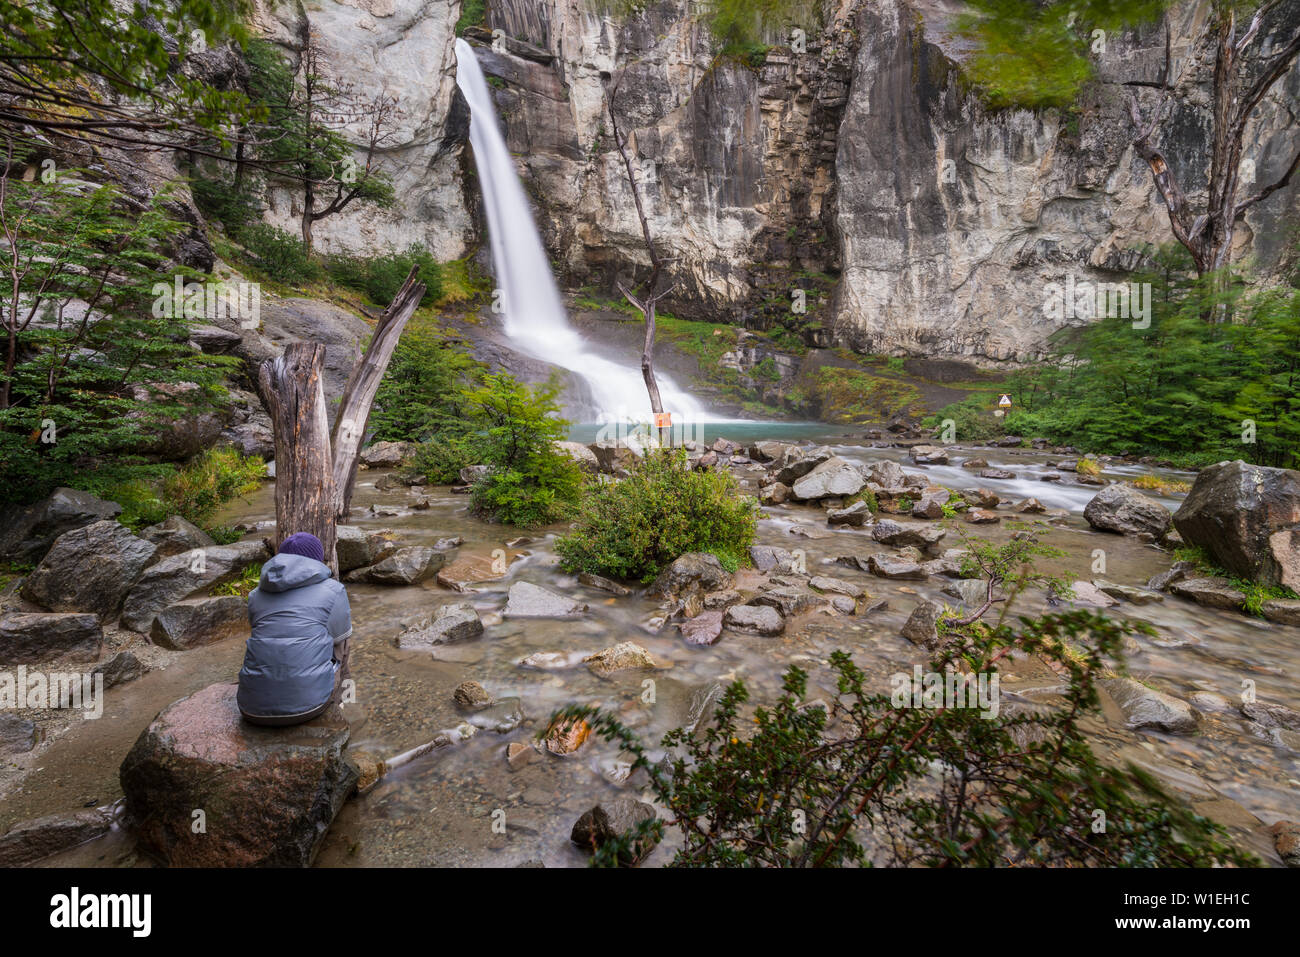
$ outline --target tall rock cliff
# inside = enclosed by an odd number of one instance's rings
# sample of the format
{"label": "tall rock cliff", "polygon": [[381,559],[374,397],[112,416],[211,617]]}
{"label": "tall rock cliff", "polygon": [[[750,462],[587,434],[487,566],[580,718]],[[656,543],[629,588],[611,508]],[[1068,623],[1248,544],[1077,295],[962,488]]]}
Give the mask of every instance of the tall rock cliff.
{"label": "tall rock cliff", "polygon": [[[611,78],[621,70],[616,107],[631,144],[654,237],[673,262],[673,313],[764,328],[782,323],[815,344],[844,344],[860,351],[1000,362],[1032,360],[1062,323],[1043,311],[1044,290],[1053,281],[1124,281],[1146,245],[1170,242],[1167,218],[1146,167],[1133,153],[1123,100],[1128,82],[1153,79],[1164,58],[1164,25],[1108,37],[1097,58],[1099,80],[1074,113],[984,110],[961,75],[964,51],[952,36],[956,5],[943,0],[826,0],[801,53],[783,36],[759,65],[721,57],[685,0],[658,0],[630,18],[601,17],[590,0],[489,0],[487,29],[472,34],[543,233],[566,282],[613,289],[615,277],[643,278],[647,261],[624,168],[610,138],[607,99]],[[464,111],[455,94],[453,36],[458,0],[316,0],[264,19],[289,50],[306,23],[348,76],[399,95],[406,120],[402,145],[393,151],[400,204],[387,214],[356,212],[321,225],[326,248],[425,242],[441,256],[458,255],[475,241],[476,182],[463,172]],[[1260,182],[1280,174],[1296,148],[1300,71],[1293,71],[1260,109],[1246,139]],[[1249,212],[1238,249],[1267,275],[1284,253],[1300,197],[1300,180]],[[1171,116],[1163,143],[1187,183],[1197,183],[1207,162],[1208,114],[1196,91]],[[1177,54],[1204,18],[1204,5],[1190,2],[1176,8],[1167,22]],[[292,220],[291,200],[281,196],[274,212]],[[798,289],[807,297],[807,313],[791,310]]]}

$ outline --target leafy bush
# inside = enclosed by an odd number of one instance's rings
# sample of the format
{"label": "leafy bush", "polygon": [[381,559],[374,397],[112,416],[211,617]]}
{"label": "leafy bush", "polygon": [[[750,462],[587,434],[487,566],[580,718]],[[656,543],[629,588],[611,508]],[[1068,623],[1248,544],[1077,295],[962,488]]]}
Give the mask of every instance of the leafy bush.
{"label": "leafy bush", "polygon": [[[982,676],[992,688],[999,661],[1010,655],[1039,656],[1068,681],[1062,703],[1053,709],[1013,709],[1004,700],[993,714],[984,700],[916,705],[910,672],[890,678],[893,694],[881,692],[881,677],[864,672],[843,649],[831,652],[828,686],[836,688],[827,707],[808,706],[808,674],[796,666],[785,672],[782,693],[774,705],[747,710],[750,694],[742,681],[734,681],[723,693],[710,719],[694,730],[672,730],[661,742],[670,754],[665,763],[618,719],[593,707],[573,707],[554,714],[550,723],[580,720],[633,756],[633,769],[645,771],[655,796],[674,816],[667,822],[652,819],[600,846],[592,862],[598,866],[628,864],[669,826],[682,838],[672,866],[1078,866],[1141,867],[1251,865],[1259,862],[1230,846],[1222,828],[1182,805],[1141,768],[1105,766],[1096,756],[1080,723],[1100,706],[1094,685],[1131,631],[1151,631],[1150,625],[1112,621],[1084,610],[992,627],[978,623],[950,630],[929,663],[929,673]],[[1096,828],[1096,809],[1104,810],[1105,828]]]}
{"label": "leafy bush", "polygon": [[480,446],[473,435],[453,435],[436,435],[417,446],[408,466],[411,475],[423,475],[432,484],[453,484],[459,481],[459,474],[462,469],[480,463]]}
{"label": "leafy bush", "polygon": [[754,542],[758,505],[752,498],[740,496],[735,480],[726,472],[692,470],[683,450],[651,450],[625,479],[591,489],[579,509],[572,532],[558,539],[556,548],[566,569],[645,581],[653,579],[663,568],[685,552],[710,552],[732,570],[745,560],[748,547]]}
{"label": "leafy bush", "polygon": [[290,286],[298,287],[319,279],[321,275],[321,268],[310,256],[305,246],[300,239],[279,228],[260,222],[239,230],[239,238],[253,258],[254,264],[272,280]]}
{"label": "leafy bush", "polygon": [[426,292],[420,304],[429,305],[440,299],[443,291],[442,272],[440,266],[427,249],[417,244],[412,244],[405,252],[391,251],[370,259],[341,254],[328,257],[325,262],[325,271],[338,284],[366,295],[370,301],[378,305],[387,306],[395,296],[413,266],[418,269],[418,278],[426,284]]}
{"label": "leafy bush", "polygon": [[198,176],[189,184],[196,205],[208,220],[219,222],[229,237],[237,239],[245,229],[259,221],[262,211],[255,182],[252,178],[246,178],[241,185],[220,176],[212,178]]}
{"label": "leafy bush", "polygon": [[953,420],[953,441],[962,443],[990,439],[1004,434],[1003,420],[993,416],[989,397],[977,395],[949,405],[922,421],[922,427],[928,429],[940,429],[945,420]]}
{"label": "leafy bush", "polygon": [[557,417],[559,385],[555,382],[532,389],[505,373],[486,376],[483,387],[467,392],[466,399],[478,431],[474,439],[481,462],[489,467],[488,475],[472,489],[472,505],[476,512],[509,524],[528,527],[553,523],[569,517],[577,502],[584,482],[577,462],[556,449],[554,443],[563,438],[568,423]]}

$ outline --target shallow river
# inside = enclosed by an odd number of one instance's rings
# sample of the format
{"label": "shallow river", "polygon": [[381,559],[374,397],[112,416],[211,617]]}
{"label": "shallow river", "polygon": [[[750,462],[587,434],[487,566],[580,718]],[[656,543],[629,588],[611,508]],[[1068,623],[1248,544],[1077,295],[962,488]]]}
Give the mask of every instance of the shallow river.
{"label": "shallow river", "polygon": [[[349,585],[355,629],[351,660],[359,701],[345,710],[353,727],[353,746],[390,756],[424,742],[464,719],[452,703],[453,688],[471,678],[499,698],[521,699],[526,724],[505,736],[488,731],[396,770],[366,796],[347,802],[316,863],[321,866],[411,865],[506,866],[539,860],[549,866],[581,866],[587,859],[567,841],[574,820],[604,795],[643,795],[636,783],[621,788],[608,777],[619,755],[595,740],[567,759],[536,755],[521,770],[509,770],[505,744],[533,736],[553,710],[575,702],[602,704],[652,740],[689,720],[693,701],[714,683],[743,676],[757,701],[771,700],[786,666],[796,662],[824,682],[823,662],[832,649],[845,648],[887,689],[888,676],[923,659],[898,632],[916,600],[939,597],[943,581],[889,582],[829,562],[837,555],[877,550],[863,530],[829,531],[818,508],[765,507],[758,540],[805,550],[808,569],[856,581],[890,605],[863,617],[813,615],[791,620],[784,636],[772,638],[726,633],[712,648],[689,647],[670,625],[657,632],[649,625],[661,609],[639,595],[619,599],[583,586],[558,568],[552,547],[556,528],[512,549],[506,543],[526,533],[481,522],[468,515],[466,498],[439,490],[430,509],[381,518],[369,514],[371,504],[404,505],[408,491],[376,492],[377,472],[363,472],[357,481],[355,525],[392,528],[405,544],[431,544],[440,537],[464,536],[459,555],[489,558],[496,548],[520,553],[505,577],[460,596],[432,582],[412,589]],[[1147,766],[1205,813],[1233,826],[1297,817],[1300,757],[1294,737],[1272,739],[1236,715],[1204,714],[1199,734],[1183,736],[1129,732],[1110,714],[1093,726],[1096,745],[1106,756]],[[0,804],[0,829],[17,820],[117,798],[116,767],[153,714],[171,701],[213,682],[235,679],[243,643],[229,641],[174,656],[165,667],[109,693],[104,719],[71,729],[46,750],[36,771]],[[1300,708],[1294,673],[1300,653],[1300,630],[1190,604],[1171,596],[1162,603],[1113,609],[1155,623],[1161,632],[1129,660],[1133,675],[1182,698],[1203,689],[1237,700],[1245,678],[1256,682],[1259,700]],[[983,448],[969,452],[1019,474],[1015,481],[978,480],[960,467],[929,467],[934,482],[963,488],[981,485],[1015,498],[1031,495],[1071,514],[1041,538],[1069,553],[1045,570],[1138,585],[1171,563],[1167,553],[1123,537],[1089,532],[1080,511],[1097,489],[1040,481],[1046,454]],[[404,621],[427,615],[445,602],[471,600],[487,625],[483,638],[429,652],[399,651],[392,642]],[[624,640],[638,641],[661,663],[660,671],[597,678],[580,665],[563,671],[525,670],[516,663],[533,652],[591,653]],[[578,596],[590,606],[578,621],[501,621],[506,589],[519,579]],[[857,462],[889,457],[914,470],[901,450],[867,448],[849,433],[811,426],[767,427],[763,437],[816,437]],[[58,864],[137,865],[128,837],[118,833],[52,860]],[[222,523],[274,521],[270,486],[219,518]],[[1027,694],[1052,686],[1052,676],[1025,663],[1012,667],[1003,687]],[[740,441],[759,428],[730,425],[716,429]],[[738,467],[735,473],[755,491],[762,471]],[[1002,540],[1011,534],[1004,526],[979,526],[979,535]],[[1106,575],[1090,572],[1098,548],[1105,550]],[[666,843],[648,861],[662,864],[672,851]],[[830,697],[829,687],[813,687],[808,698]],[[1036,598],[1016,606],[1025,613],[1040,609]],[[647,679],[653,680],[653,704],[646,704]],[[943,544],[960,545],[954,530]]]}

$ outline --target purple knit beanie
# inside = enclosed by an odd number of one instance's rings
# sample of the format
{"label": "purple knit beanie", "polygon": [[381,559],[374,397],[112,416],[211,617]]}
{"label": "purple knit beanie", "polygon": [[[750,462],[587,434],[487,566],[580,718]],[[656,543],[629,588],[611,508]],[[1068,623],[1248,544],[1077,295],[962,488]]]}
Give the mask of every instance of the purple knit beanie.
{"label": "purple knit beanie", "polygon": [[278,554],[291,554],[307,557],[323,563],[324,559],[324,551],[322,542],[312,533],[300,532],[289,536],[282,541],[278,550]]}

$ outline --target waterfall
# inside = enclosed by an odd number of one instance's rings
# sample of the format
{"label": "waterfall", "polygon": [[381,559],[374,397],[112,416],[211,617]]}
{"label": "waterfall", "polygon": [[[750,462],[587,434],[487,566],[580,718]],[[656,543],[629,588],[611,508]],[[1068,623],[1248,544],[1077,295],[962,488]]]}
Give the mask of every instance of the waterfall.
{"label": "waterfall", "polygon": [[[471,46],[464,39],[456,39],[457,81],[472,111],[470,136],[482,191],[494,267],[503,306],[505,332],[521,352],[574,373],[588,385],[599,421],[649,422],[651,415],[650,403],[639,366],[623,365],[593,353],[569,321],[513,160],[498,127],[488,86]],[[673,415],[674,423],[701,420],[704,416],[702,405],[660,373],[658,382],[665,411]]]}

